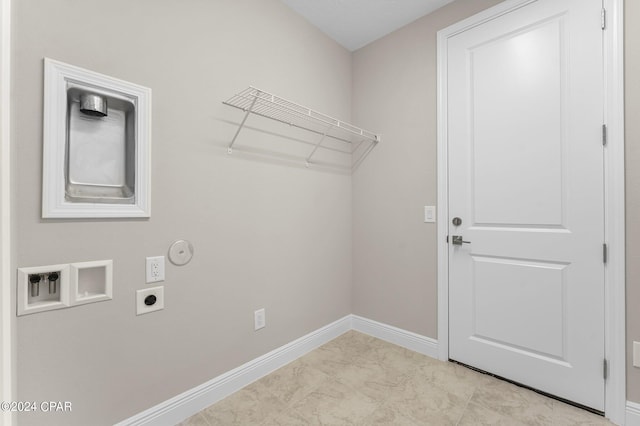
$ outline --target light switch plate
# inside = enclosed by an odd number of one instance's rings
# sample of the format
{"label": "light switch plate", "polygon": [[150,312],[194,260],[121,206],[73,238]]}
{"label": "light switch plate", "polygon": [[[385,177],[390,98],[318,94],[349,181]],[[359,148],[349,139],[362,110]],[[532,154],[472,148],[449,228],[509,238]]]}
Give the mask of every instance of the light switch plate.
{"label": "light switch plate", "polygon": [[436,210],[435,206],[424,206],[424,222],[427,223],[434,223],[436,218]]}
{"label": "light switch plate", "polygon": [[640,342],[634,341],[633,344],[633,366],[635,367],[639,367],[640,369]]}

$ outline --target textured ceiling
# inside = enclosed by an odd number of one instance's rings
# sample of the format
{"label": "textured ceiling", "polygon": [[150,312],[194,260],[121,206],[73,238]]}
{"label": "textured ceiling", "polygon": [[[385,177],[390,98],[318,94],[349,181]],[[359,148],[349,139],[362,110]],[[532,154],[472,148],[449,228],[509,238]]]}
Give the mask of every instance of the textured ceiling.
{"label": "textured ceiling", "polygon": [[350,51],[354,51],[383,36],[453,1],[454,0],[280,0],[310,22]]}

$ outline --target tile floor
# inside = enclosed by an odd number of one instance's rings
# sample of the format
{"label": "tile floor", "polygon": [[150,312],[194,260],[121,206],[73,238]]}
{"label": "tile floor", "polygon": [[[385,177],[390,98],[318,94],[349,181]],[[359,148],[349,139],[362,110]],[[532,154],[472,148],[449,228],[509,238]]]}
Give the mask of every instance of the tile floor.
{"label": "tile floor", "polygon": [[487,425],[611,425],[604,418],[452,363],[445,363],[354,331],[350,331],[182,422],[179,426],[252,425]]}

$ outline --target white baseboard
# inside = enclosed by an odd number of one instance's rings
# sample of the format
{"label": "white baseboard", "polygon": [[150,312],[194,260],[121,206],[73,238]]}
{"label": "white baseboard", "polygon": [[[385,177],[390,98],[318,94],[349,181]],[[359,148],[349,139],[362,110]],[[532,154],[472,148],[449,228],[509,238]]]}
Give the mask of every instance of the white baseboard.
{"label": "white baseboard", "polygon": [[[438,341],[412,332],[355,315],[349,315],[317,330],[215,378],[119,423],[115,426],[172,426],[191,416],[305,354],[350,330],[358,331],[437,359],[438,355]],[[640,426],[640,404],[627,400],[625,426]]]}
{"label": "white baseboard", "polygon": [[626,415],[625,426],[640,426],[640,403],[630,402],[632,401],[627,401],[626,406]]}
{"label": "white baseboard", "polygon": [[119,423],[115,426],[172,426],[191,416],[294,360],[350,330],[355,330],[426,355],[437,358],[438,348],[436,340],[388,325],[354,315],[348,315],[343,318],[304,336],[198,386]]}
{"label": "white baseboard", "polygon": [[119,423],[115,426],[141,426],[145,425],[162,426],[172,426],[178,423],[237,391],[316,348],[330,341],[351,329],[351,314],[343,318],[287,344],[198,386]]}
{"label": "white baseboard", "polygon": [[438,344],[437,340],[395,327],[361,317],[356,315],[352,315],[352,329],[403,347],[428,356],[438,359]]}

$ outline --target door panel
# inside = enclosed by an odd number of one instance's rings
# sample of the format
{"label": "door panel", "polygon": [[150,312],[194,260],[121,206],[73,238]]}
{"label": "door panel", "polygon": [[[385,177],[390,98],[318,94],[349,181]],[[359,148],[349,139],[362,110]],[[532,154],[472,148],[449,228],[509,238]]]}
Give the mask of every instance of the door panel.
{"label": "door panel", "polygon": [[565,279],[564,272],[566,265],[518,259],[473,256],[473,337],[495,342],[506,347],[563,360],[564,359],[565,319],[566,313],[563,296]]}
{"label": "door panel", "polygon": [[[560,43],[561,19],[557,17],[539,24],[469,48],[469,71],[471,79],[471,140],[473,176],[474,218],[476,223],[495,224],[560,225],[562,221],[562,151],[563,129],[561,118],[563,106],[562,89],[566,87],[566,76],[563,70],[566,59]],[[503,177],[518,175],[518,185]],[[538,187],[546,187],[547,191],[538,191]],[[499,201],[505,198],[510,201],[506,204]]]}
{"label": "door panel", "polygon": [[604,268],[601,249],[604,241],[603,158],[601,131],[603,116],[602,33],[599,22],[601,6],[600,0],[540,0],[451,37],[447,47],[449,186],[449,213],[464,219],[461,226],[450,225],[450,235],[462,235],[469,244],[450,246],[449,282],[450,358],[599,410],[604,410],[604,381],[601,370],[604,357]]}

